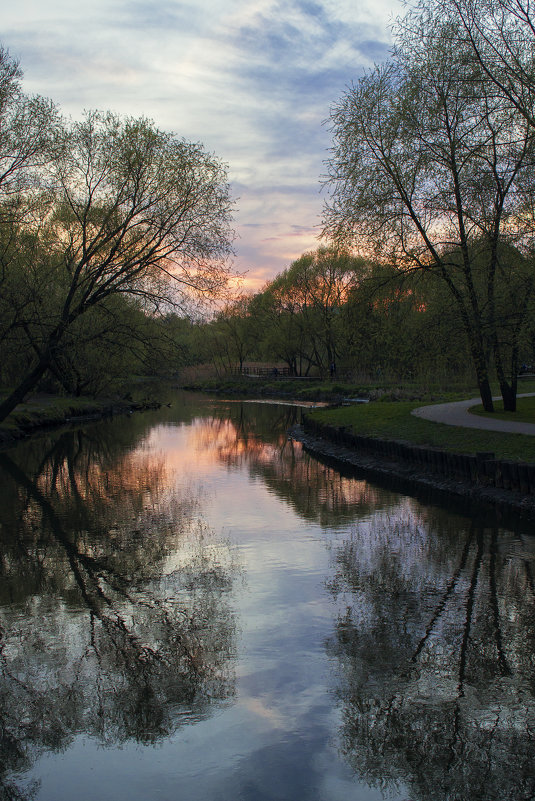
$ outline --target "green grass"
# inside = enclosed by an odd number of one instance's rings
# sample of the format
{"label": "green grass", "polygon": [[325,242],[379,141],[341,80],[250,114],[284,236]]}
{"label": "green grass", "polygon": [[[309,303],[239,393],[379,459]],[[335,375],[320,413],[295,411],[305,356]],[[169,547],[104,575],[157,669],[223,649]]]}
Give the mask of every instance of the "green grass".
{"label": "green grass", "polygon": [[310,414],[316,419],[335,426],[350,426],[354,433],[371,436],[410,441],[414,443],[459,452],[474,453],[484,451],[493,451],[497,458],[513,459],[535,463],[535,437],[517,434],[508,434],[456,427],[424,420],[411,415],[411,410],[423,404],[419,402],[399,402],[377,402],[333,409],[316,410]]}
{"label": "green grass", "polygon": [[535,423],[535,396],[530,398],[517,398],[517,408],[516,412],[507,412],[503,410],[503,403],[501,400],[494,403],[495,409],[494,413],[485,412],[481,404],[470,409],[471,413],[496,419],[520,422]]}
{"label": "green grass", "polygon": [[58,396],[39,393],[18,406],[0,425],[0,442],[5,438],[16,438],[25,433],[54,426],[62,425],[72,418],[86,418],[107,413],[113,408],[115,412],[130,410],[136,401],[113,399],[96,399],[84,397],[75,397]]}

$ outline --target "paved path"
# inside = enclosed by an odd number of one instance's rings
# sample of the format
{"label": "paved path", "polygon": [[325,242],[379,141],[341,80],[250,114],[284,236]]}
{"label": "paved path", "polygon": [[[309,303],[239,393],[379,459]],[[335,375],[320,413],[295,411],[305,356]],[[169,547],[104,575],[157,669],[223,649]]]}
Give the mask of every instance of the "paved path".
{"label": "paved path", "polygon": [[[449,425],[510,433],[520,433],[535,436],[535,424],[531,423],[508,421],[471,414],[468,409],[481,403],[481,398],[472,398],[472,399],[456,402],[431,405],[417,408],[412,411],[413,415],[424,419]],[[516,397],[534,397],[535,393],[524,393]]]}

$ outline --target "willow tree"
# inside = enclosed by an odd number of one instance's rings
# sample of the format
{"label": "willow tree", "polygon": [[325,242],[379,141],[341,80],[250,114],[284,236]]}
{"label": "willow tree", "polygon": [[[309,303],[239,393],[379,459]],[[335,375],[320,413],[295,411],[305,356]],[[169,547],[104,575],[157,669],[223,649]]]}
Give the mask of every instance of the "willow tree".
{"label": "willow tree", "polygon": [[0,222],[13,219],[15,210],[20,204],[22,193],[30,189],[35,189],[39,182],[41,168],[49,164],[52,157],[54,139],[59,121],[59,115],[54,105],[50,100],[37,96],[31,96],[24,93],[22,87],[22,72],[18,63],[4,47],[0,47]]}
{"label": "willow tree", "polygon": [[[455,22],[422,12],[407,28],[401,30],[392,61],[369,72],[345,94],[332,111],[334,142],[327,180],[333,192],[325,213],[324,233],[340,243],[349,241],[366,252],[373,248],[379,256],[393,261],[401,271],[434,271],[447,285],[452,303],[456,304],[469,346],[484,409],[493,410],[489,373],[493,349],[499,363],[501,309],[496,308],[502,272],[503,242],[529,247],[535,229],[533,215],[533,131],[528,121],[503,99],[463,47]],[[500,383],[506,409],[515,410],[517,366],[513,357],[508,374],[502,369]],[[533,291],[529,280],[525,291]]]}
{"label": "willow tree", "polygon": [[52,160],[59,122],[57,110],[49,100],[24,93],[22,86],[22,73],[18,62],[0,45],[0,349],[2,356],[0,360],[0,376],[3,377],[10,359],[22,363],[19,343],[31,298],[23,271],[18,268],[22,260],[31,265],[33,258],[32,236],[22,236],[22,230],[36,230],[35,200],[44,185],[44,172]]}
{"label": "willow tree", "polygon": [[66,123],[56,135],[54,157],[49,167],[47,192],[42,188],[38,197],[39,225],[33,224],[30,235],[35,238],[38,257],[17,267],[25,282],[35,288],[25,312],[24,329],[32,355],[31,363],[15,388],[0,405],[0,420],[5,418],[56,362],[63,344],[76,321],[97,307],[113,315],[113,298],[119,296],[134,298],[145,311],[171,310],[188,296],[215,296],[225,285],[230,271],[231,235],[230,225],[232,205],[225,166],[199,146],[157,129],[148,119],[122,119],[110,113],[89,112],[81,122]]}

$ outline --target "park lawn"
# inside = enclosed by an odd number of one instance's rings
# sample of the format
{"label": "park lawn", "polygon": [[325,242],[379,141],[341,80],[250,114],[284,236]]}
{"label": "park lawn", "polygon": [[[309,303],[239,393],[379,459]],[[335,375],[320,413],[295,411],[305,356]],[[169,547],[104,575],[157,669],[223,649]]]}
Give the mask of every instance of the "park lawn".
{"label": "park lawn", "polygon": [[408,401],[390,402],[377,401],[353,406],[314,410],[311,415],[314,419],[336,426],[350,426],[354,433],[390,439],[403,440],[422,445],[458,452],[472,453],[493,451],[498,458],[535,462],[535,436],[484,431],[447,425],[424,420],[411,415],[411,411],[423,404]]}
{"label": "park lawn", "polygon": [[503,411],[503,401],[494,401],[495,413],[484,412],[482,405],[475,406],[470,408],[470,412],[477,415],[500,419],[502,420],[533,423],[535,424],[535,396],[527,398],[517,398],[517,409],[515,413]]}

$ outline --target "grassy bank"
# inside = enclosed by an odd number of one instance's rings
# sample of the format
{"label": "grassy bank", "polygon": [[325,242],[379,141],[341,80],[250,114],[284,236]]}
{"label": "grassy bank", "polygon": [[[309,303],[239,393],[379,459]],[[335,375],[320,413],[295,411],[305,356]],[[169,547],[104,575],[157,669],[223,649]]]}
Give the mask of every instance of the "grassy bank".
{"label": "grassy bank", "polygon": [[[508,434],[456,427],[424,420],[411,415],[411,411],[423,404],[411,401],[390,402],[379,401],[347,407],[312,411],[313,417],[331,425],[340,426],[349,426],[355,434],[410,441],[415,444],[437,447],[456,452],[473,453],[484,451],[493,451],[498,458],[535,462],[535,437],[516,434]],[[522,416],[522,410],[527,399],[519,399],[519,412]],[[506,419],[523,419],[523,416],[513,417],[509,414]]]}
{"label": "grassy bank", "polygon": [[[403,440],[453,451],[469,453],[492,451],[499,458],[535,462],[535,437],[454,427],[423,420],[410,415],[413,409],[428,403],[460,400],[478,395],[477,388],[467,386],[445,387],[441,384],[409,382],[394,386],[387,381],[364,384],[314,380],[233,378],[192,382],[183,388],[230,397],[261,397],[282,398],[303,401],[324,401],[336,403],[353,398],[370,398],[370,403],[314,411],[312,415],[332,425],[350,426],[356,434]],[[502,419],[535,422],[535,399],[518,399],[518,412],[513,415],[500,411],[500,402],[496,403],[497,411],[495,417]],[[522,382],[518,392],[535,392],[535,380]]]}
{"label": "grassy bank", "polygon": [[39,394],[30,398],[24,403],[18,406],[0,425],[0,444],[7,445],[34,432],[48,428],[85,420],[98,419],[108,415],[129,413],[133,411],[157,407],[158,403],[147,398],[147,394],[119,399],[104,398],[100,399],[67,397],[43,394]]}

